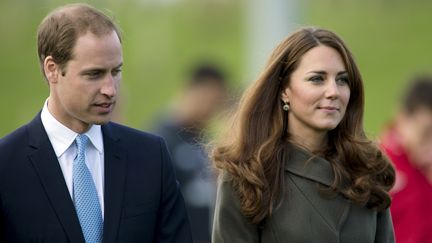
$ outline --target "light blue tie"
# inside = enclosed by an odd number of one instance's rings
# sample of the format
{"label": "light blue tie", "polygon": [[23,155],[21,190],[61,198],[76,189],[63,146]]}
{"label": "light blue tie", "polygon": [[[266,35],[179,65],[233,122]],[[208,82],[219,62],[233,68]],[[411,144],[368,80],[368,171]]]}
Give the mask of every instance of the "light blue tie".
{"label": "light blue tie", "polygon": [[85,154],[87,143],[90,139],[85,135],[78,134],[75,141],[78,149],[77,157],[74,159],[73,166],[73,196],[75,206],[86,243],[102,243],[103,222],[101,210],[95,185],[91,174],[86,164],[86,158]]}

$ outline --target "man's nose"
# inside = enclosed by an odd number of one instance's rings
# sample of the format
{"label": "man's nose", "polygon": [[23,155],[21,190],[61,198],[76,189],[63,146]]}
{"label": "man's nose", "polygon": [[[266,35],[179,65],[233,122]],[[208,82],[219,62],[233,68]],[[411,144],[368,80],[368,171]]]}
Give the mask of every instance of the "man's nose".
{"label": "man's nose", "polygon": [[105,79],[103,83],[103,85],[101,89],[101,93],[109,97],[114,97],[117,95],[117,91],[119,83],[119,80],[112,76],[112,74],[108,74]]}

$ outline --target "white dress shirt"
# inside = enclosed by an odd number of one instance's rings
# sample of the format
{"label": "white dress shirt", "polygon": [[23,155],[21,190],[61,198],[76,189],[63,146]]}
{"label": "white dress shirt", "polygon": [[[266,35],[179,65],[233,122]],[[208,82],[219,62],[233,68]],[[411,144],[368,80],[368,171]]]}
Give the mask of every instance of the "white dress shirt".
{"label": "white dress shirt", "polygon": [[[76,137],[78,134],[62,124],[50,113],[47,105],[50,99],[47,99],[41,113],[41,119],[48,136],[59,162],[63,175],[71,197],[73,201],[73,162],[77,154],[77,148],[74,142]],[[104,216],[104,169],[104,153],[102,133],[100,125],[92,125],[90,129],[84,134],[88,136],[91,143],[88,144],[86,151],[86,164],[94,180],[102,212],[102,216]]]}

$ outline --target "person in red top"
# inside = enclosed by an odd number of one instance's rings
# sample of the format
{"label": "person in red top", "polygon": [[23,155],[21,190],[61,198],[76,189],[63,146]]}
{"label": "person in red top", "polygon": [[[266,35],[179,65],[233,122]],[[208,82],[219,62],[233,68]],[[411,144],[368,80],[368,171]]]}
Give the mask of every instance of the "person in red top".
{"label": "person in red top", "polygon": [[432,75],[423,75],[412,80],[411,86],[408,88],[403,100],[402,105],[394,120],[381,139],[381,147],[394,164],[396,171],[396,182],[391,192],[392,197],[391,212],[396,238],[396,242],[405,243],[432,243]]}

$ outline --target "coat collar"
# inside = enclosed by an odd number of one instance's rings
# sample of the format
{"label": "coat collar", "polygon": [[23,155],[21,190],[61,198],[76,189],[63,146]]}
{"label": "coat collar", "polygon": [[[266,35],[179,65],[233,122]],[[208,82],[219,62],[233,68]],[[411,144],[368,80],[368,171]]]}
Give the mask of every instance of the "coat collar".
{"label": "coat collar", "polygon": [[56,155],[44,128],[39,114],[27,125],[27,129],[29,138],[29,146],[31,147],[31,151],[28,155],[33,166],[40,179],[41,183],[52,206],[58,218],[60,223],[64,229],[66,234],[71,242],[84,242],[84,238],[81,229],[72,200],[69,193]]}
{"label": "coat collar", "polygon": [[291,173],[311,180],[316,181],[327,186],[329,186],[333,183],[334,179],[334,173],[330,162],[299,147],[289,143],[289,158],[285,165],[285,169]]}
{"label": "coat collar", "polygon": [[330,162],[305,150],[294,145],[289,145],[289,158],[285,165],[285,169],[289,172],[302,178],[292,178],[292,182],[296,185],[297,188],[312,206],[313,210],[317,213],[326,225],[334,232],[340,232],[340,230],[347,218],[350,206],[349,200],[346,200],[341,197],[339,199],[327,194],[328,197],[321,197],[323,196],[316,187],[312,190],[304,184],[303,178],[319,183],[328,187],[331,186],[335,178],[333,170]]}
{"label": "coat collar", "polygon": [[105,192],[104,199],[105,207],[104,230],[103,238],[105,243],[112,242],[116,242],[117,236],[122,210],[123,197],[125,189],[126,179],[126,153],[122,147],[121,140],[114,127],[113,123],[109,123],[102,126],[102,130],[104,146],[105,178]]}

